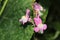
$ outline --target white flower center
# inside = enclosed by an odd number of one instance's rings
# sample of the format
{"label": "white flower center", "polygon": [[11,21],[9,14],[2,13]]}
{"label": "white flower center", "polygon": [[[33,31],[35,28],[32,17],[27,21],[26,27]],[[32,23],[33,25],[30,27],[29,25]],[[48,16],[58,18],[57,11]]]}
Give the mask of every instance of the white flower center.
{"label": "white flower center", "polygon": [[24,16],[22,16],[22,20],[23,22],[27,22],[27,18]]}
{"label": "white flower center", "polygon": [[43,24],[39,24],[38,27],[41,28],[43,27]]}

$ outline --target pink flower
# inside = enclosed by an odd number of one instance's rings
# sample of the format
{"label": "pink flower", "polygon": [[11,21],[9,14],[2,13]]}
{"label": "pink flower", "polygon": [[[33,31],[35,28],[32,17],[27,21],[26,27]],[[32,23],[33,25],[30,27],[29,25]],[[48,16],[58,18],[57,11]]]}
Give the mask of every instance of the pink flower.
{"label": "pink flower", "polygon": [[37,17],[34,18],[34,20],[36,27],[34,29],[35,32],[39,32],[40,30],[40,33],[43,33],[45,29],[46,30],[47,29],[47,25],[42,23],[41,17],[40,19],[38,15]]}
{"label": "pink flower", "polygon": [[34,18],[34,23],[35,21],[36,26],[42,23],[42,20],[38,17],[40,16],[38,16]]}
{"label": "pink flower", "polygon": [[41,17],[43,15],[41,11],[43,11],[43,7],[39,4],[36,2],[33,4],[33,8]]}
{"label": "pink flower", "polygon": [[27,15],[23,16],[22,17],[19,21],[23,24],[24,24],[31,19],[30,18],[29,15],[30,17],[30,10],[28,9],[26,10],[26,14]]}
{"label": "pink flower", "polygon": [[36,1],[33,5],[34,10],[38,11],[43,10],[43,8],[40,4],[39,5]]}

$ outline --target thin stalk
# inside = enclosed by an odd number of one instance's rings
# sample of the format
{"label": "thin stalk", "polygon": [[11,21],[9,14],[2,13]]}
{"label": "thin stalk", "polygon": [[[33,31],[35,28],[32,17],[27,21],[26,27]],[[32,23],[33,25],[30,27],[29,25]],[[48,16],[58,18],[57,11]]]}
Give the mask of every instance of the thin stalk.
{"label": "thin stalk", "polygon": [[60,31],[56,31],[55,35],[51,38],[54,40],[59,36],[60,32]]}
{"label": "thin stalk", "polygon": [[2,13],[3,12],[6,5],[8,1],[9,0],[5,0],[7,1],[4,1],[4,3],[2,7],[0,13],[0,17]]}

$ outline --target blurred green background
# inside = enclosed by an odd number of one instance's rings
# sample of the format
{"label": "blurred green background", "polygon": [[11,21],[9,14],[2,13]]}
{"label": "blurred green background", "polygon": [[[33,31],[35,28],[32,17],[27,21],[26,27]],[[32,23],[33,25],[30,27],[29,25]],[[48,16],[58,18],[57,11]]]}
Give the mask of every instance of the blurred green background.
{"label": "blurred green background", "polygon": [[[31,14],[33,13],[32,10],[32,5],[33,1],[32,3],[33,0],[0,0],[0,40],[60,40],[60,1],[58,0],[36,0],[36,2],[40,3],[45,9],[46,7],[46,12],[42,12],[45,14],[41,17],[43,20],[43,22],[47,24],[48,26],[47,30],[43,33],[45,34],[36,33],[33,31],[33,27],[31,23],[26,23],[28,24],[22,25],[19,21],[19,20],[21,17],[21,16],[25,15],[25,12],[28,7],[31,11]],[[32,16],[33,15],[31,15],[31,16]]]}

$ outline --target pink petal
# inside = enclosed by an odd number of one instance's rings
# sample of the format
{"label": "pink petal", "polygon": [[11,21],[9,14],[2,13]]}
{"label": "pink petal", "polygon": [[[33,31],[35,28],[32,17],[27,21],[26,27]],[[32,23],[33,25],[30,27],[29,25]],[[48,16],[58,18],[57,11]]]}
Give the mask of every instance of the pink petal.
{"label": "pink petal", "polygon": [[38,11],[43,9],[41,5],[36,2],[35,2],[33,6],[34,6],[34,10],[37,10]]}
{"label": "pink petal", "polygon": [[35,17],[34,20],[35,24],[38,25],[42,23],[42,21],[39,17]]}
{"label": "pink petal", "polygon": [[20,22],[24,25],[28,20],[28,18],[22,18],[18,20],[20,21],[18,22]]}
{"label": "pink petal", "polygon": [[40,9],[42,12],[43,8],[40,4]]}
{"label": "pink petal", "polygon": [[39,21],[35,18],[34,17],[34,21],[37,26],[39,23]]}
{"label": "pink petal", "polygon": [[40,29],[37,27],[35,27],[34,30],[35,32],[39,32]]}
{"label": "pink petal", "polygon": [[24,21],[20,19],[19,22],[21,22],[24,26],[25,22],[22,22]]}
{"label": "pink petal", "polygon": [[19,22],[22,22],[22,19],[19,19]]}
{"label": "pink petal", "polygon": [[31,21],[33,19],[29,18],[28,21]]}
{"label": "pink petal", "polygon": [[45,24],[44,23],[43,29],[46,30],[47,29],[47,25]]}
{"label": "pink petal", "polygon": [[30,11],[28,8],[26,11],[26,17],[28,17],[29,19]]}
{"label": "pink petal", "polygon": [[40,10],[40,6],[36,1],[34,4],[34,9],[36,10]]}

